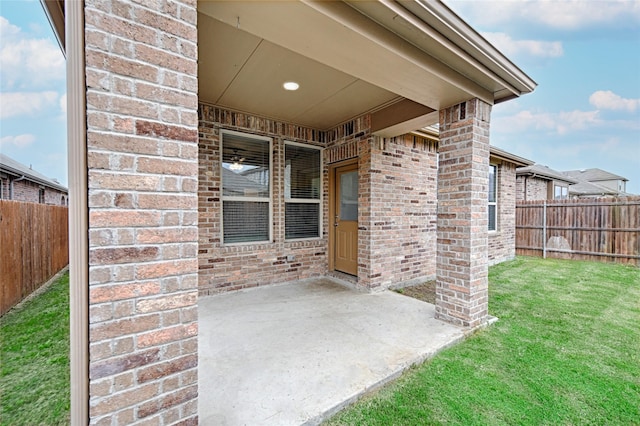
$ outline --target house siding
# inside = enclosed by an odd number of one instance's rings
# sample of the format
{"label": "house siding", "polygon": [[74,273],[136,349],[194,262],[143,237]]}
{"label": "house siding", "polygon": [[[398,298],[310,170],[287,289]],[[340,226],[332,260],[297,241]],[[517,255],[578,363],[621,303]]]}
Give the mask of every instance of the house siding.
{"label": "house siding", "polygon": [[[40,190],[44,188],[44,203],[55,205],[67,205],[67,201],[68,197],[67,193],[32,181],[27,179],[18,180],[10,178],[2,179],[2,198],[25,202],[40,203]],[[13,195],[11,192],[11,185],[13,182]]]}
{"label": "house siding", "polygon": [[[360,287],[372,290],[381,289],[435,276],[435,248],[437,143],[422,137],[410,135],[389,139],[376,138],[370,134],[370,118],[367,114],[326,132],[228,110],[201,103],[199,131],[199,290],[201,295],[290,281],[329,274],[329,171],[334,166],[350,160],[358,161],[359,189],[358,278],[345,277]],[[267,243],[224,245],[221,239],[221,223],[220,134],[224,129],[273,138],[273,183],[272,187],[273,241]],[[323,217],[321,238],[287,242],[284,237],[283,150],[285,140],[323,147]]]}
{"label": "house siding", "polygon": [[548,199],[549,180],[531,176],[516,176],[516,193],[517,201],[522,201],[543,200]]}
{"label": "house siding", "polygon": [[497,231],[488,233],[488,256],[489,266],[515,258],[515,214],[516,192],[516,180],[515,169],[515,164],[504,162],[496,162],[497,168],[498,218]]}
{"label": "house siding", "polygon": [[410,134],[390,139],[373,138],[368,155],[371,163],[361,165],[362,174],[368,181],[362,195],[361,204],[363,212],[359,227],[366,236],[361,243],[364,247],[363,260],[364,265],[362,284],[370,288],[382,289],[420,280],[433,279],[435,275],[435,266],[437,198],[437,143],[426,138]]}
{"label": "house siding", "polygon": [[[323,172],[323,221],[321,238],[286,242],[284,223],[283,166],[285,141],[307,144],[313,146],[324,146],[325,132],[232,111],[201,103],[199,110],[199,189],[198,193],[199,231],[198,263],[199,267],[199,293],[204,295],[325,275],[327,271],[327,170],[325,165]],[[220,130],[230,130],[272,138],[273,142],[272,151],[272,242],[247,244],[223,244],[221,235],[222,205],[220,150]]]}
{"label": "house siding", "polygon": [[197,282],[197,60],[196,1],[149,2],[86,0],[84,4],[86,80],[89,250],[89,366],[89,425],[126,424],[197,424],[197,367],[198,363]]}

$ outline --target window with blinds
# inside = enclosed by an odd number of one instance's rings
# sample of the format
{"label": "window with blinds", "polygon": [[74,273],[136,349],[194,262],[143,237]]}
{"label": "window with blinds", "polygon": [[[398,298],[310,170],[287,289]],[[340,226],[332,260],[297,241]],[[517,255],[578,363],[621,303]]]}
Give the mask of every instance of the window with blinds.
{"label": "window with blinds", "polygon": [[320,238],[321,232],[321,149],[292,143],[285,143],[285,150],[284,190],[285,206],[285,239],[297,239]]}
{"label": "window with blinds", "polygon": [[221,135],[221,160],[222,200],[223,219],[222,227],[224,244],[271,241],[271,139],[224,131]]}
{"label": "window with blinds", "polygon": [[497,167],[494,165],[489,165],[489,177],[488,200],[488,230],[493,231],[497,230]]}

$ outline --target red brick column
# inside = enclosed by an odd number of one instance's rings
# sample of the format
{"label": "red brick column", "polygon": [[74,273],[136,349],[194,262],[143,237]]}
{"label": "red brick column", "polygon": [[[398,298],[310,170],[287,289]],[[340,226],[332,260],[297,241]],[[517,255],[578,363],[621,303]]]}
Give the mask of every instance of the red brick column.
{"label": "red brick column", "polygon": [[472,327],[482,324],[488,316],[488,266],[487,262],[488,208],[489,129],[491,106],[478,99],[473,99],[440,111],[440,132],[438,186],[436,314],[437,318],[460,325]]}
{"label": "red brick column", "polygon": [[90,424],[151,424],[197,424],[197,175],[198,171],[197,124],[197,59],[196,0],[150,2],[85,0],[85,15],[89,241],[89,418]]}

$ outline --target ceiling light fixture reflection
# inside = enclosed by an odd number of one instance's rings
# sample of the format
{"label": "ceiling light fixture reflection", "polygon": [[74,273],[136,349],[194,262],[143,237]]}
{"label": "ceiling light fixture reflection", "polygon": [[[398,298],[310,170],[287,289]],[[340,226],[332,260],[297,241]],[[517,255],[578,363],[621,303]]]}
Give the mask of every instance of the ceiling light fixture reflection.
{"label": "ceiling light fixture reflection", "polygon": [[230,165],[229,164],[229,169],[230,169],[234,171],[238,171],[243,169],[243,166],[237,162],[235,162]]}
{"label": "ceiling light fixture reflection", "polygon": [[291,81],[288,81],[283,84],[284,89],[290,91],[295,91],[299,89],[299,84],[295,82]]}

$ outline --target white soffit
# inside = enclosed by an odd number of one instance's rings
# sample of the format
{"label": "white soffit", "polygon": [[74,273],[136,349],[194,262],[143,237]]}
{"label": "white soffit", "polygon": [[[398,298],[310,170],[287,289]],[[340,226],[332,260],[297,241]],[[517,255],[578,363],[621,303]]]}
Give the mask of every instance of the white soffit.
{"label": "white soffit", "polygon": [[237,28],[378,87],[437,110],[476,96],[490,103],[494,101],[494,92],[461,74],[347,4],[335,1],[327,2],[279,2],[261,1],[257,2],[199,2],[199,11]]}
{"label": "white soffit", "polygon": [[[199,98],[203,101],[235,110],[243,111],[319,129],[327,129],[361,114],[401,100],[398,95],[365,82],[355,77],[335,69],[205,15],[199,14],[198,20],[199,42]],[[299,89],[295,91],[283,90],[283,84],[290,81],[299,84]]]}

